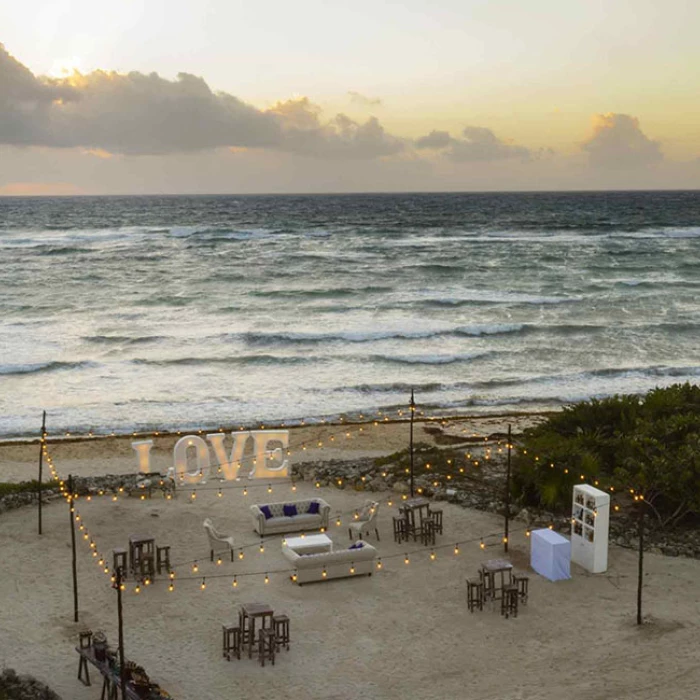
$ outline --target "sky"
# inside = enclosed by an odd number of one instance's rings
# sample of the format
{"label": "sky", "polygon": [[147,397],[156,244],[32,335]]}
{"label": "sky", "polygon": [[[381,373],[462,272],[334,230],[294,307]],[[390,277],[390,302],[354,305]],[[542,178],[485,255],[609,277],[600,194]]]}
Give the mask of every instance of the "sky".
{"label": "sky", "polygon": [[346,0],[248,1],[230,0],[27,0],[0,5],[0,195],[295,192],[664,189],[700,189],[700,4],[686,0]]}

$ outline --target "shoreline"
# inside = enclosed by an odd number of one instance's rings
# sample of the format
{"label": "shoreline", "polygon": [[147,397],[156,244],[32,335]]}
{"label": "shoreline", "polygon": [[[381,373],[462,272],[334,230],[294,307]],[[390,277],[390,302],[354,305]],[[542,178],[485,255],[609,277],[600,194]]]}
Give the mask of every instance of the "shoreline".
{"label": "shoreline", "polygon": [[[344,420],[342,418],[329,420],[321,418],[300,419],[293,423],[286,421],[266,423],[256,426],[240,426],[171,429],[112,432],[108,433],[89,431],[85,433],[52,433],[47,431],[47,443],[62,444],[88,441],[93,442],[112,439],[143,439],[155,437],[165,438],[193,434],[247,432],[255,430],[287,430],[291,431],[316,428],[333,428],[372,425],[378,422],[385,425],[410,424],[410,418],[388,418],[385,413],[380,419],[381,411],[374,418],[364,420],[355,418]],[[462,414],[449,414],[416,418],[414,424],[421,423],[483,421],[512,418],[514,423],[519,423],[530,418],[543,419],[560,412],[555,410],[543,410],[539,411],[510,411],[494,413]],[[0,447],[35,444],[40,443],[40,428],[35,435],[0,436]]]}
{"label": "shoreline", "polygon": [[[60,475],[93,476],[138,471],[139,467],[131,442],[152,439],[153,445],[150,451],[150,469],[164,474],[173,463],[173,445],[184,435],[207,435],[205,430],[188,433],[148,433],[106,436],[47,438],[47,446]],[[409,447],[410,420],[391,420],[354,423],[328,423],[289,427],[289,460],[292,465],[303,462],[385,456]],[[472,416],[468,418],[418,419],[414,421],[414,444],[442,445],[441,437],[449,433],[450,444],[484,441],[492,435],[506,434],[509,423],[515,435],[545,419],[544,414],[499,415],[497,416]],[[0,482],[30,481],[37,478],[40,437],[31,440],[0,442]],[[48,477],[48,467],[44,464],[44,480]],[[227,445],[230,439],[230,431],[225,431]],[[436,430],[436,422],[440,422],[440,429]]]}

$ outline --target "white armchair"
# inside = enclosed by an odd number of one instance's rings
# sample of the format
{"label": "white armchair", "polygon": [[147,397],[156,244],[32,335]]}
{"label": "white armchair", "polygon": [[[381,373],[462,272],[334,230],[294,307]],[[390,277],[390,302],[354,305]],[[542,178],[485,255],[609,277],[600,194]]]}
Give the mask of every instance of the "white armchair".
{"label": "white armchair", "polygon": [[217,531],[210,518],[206,518],[203,524],[209,540],[210,550],[210,559],[213,561],[215,553],[230,551],[231,561],[234,561],[234,539],[230,536],[223,535]]}
{"label": "white armchair", "polygon": [[361,539],[373,529],[379,542],[380,539],[376,520],[380,504],[378,501],[367,501],[363,507],[357,520],[352,521],[349,525],[349,536],[352,541],[355,535]]}

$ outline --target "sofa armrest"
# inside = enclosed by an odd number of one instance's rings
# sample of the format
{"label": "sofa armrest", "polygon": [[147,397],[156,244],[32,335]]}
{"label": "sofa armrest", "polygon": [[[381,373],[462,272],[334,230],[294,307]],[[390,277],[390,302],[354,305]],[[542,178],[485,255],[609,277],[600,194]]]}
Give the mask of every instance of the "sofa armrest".
{"label": "sofa armrest", "polygon": [[253,521],[254,528],[260,535],[264,535],[265,531],[265,517],[258,505],[254,504],[250,506],[250,510]]}
{"label": "sofa armrest", "polygon": [[321,516],[321,527],[325,527],[326,529],[329,527],[329,523],[330,505],[322,499],[318,498],[320,499],[316,499],[319,503],[319,512]]}

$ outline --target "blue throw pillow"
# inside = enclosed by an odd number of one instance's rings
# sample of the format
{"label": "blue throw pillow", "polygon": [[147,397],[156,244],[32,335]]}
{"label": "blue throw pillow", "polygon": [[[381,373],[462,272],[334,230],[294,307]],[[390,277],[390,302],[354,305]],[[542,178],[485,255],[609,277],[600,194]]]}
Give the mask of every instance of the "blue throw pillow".
{"label": "blue throw pillow", "polygon": [[269,506],[267,505],[263,505],[259,507],[261,511],[264,515],[266,519],[266,520],[272,518],[272,513]]}
{"label": "blue throw pillow", "polygon": [[309,504],[308,511],[306,511],[310,514],[318,514],[320,505],[317,501],[313,501]]}
{"label": "blue throw pillow", "polygon": [[359,549],[363,547],[364,543],[364,542],[360,540],[351,545],[348,549]]}
{"label": "blue throw pillow", "polygon": [[297,509],[295,504],[286,504],[283,506],[283,510],[284,516],[290,517],[298,515],[297,514]]}

